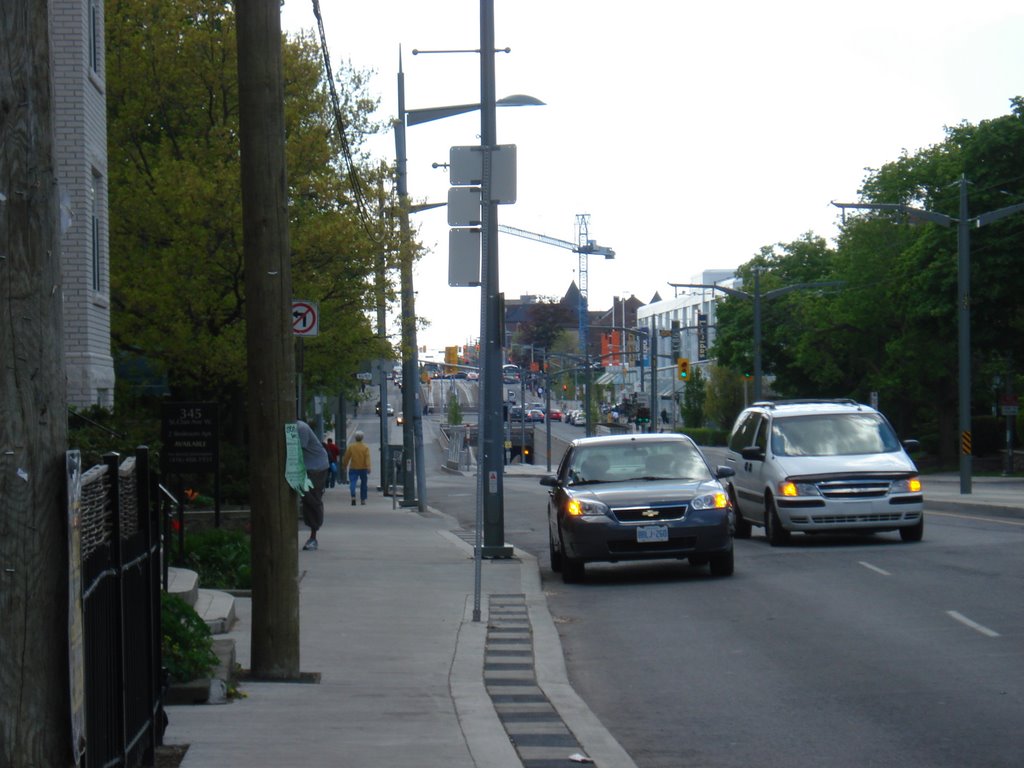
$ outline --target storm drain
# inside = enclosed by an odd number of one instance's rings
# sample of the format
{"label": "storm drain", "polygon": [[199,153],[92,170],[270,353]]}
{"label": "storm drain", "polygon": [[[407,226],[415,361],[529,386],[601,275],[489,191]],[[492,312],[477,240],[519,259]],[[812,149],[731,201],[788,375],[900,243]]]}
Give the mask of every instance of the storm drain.
{"label": "storm drain", "polygon": [[490,594],[488,604],[488,620],[484,664],[484,683],[499,717],[525,768],[567,768],[579,766],[583,750],[537,683],[534,664],[533,636],[524,594]]}

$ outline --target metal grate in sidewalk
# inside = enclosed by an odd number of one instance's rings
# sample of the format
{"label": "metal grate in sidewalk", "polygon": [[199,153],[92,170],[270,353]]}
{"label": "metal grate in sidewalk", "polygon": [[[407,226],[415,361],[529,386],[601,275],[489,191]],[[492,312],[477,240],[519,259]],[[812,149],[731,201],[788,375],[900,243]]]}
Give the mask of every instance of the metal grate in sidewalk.
{"label": "metal grate in sidewalk", "polygon": [[580,764],[570,759],[570,755],[583,754],[583,750],[537,683],[534,664],[533,635],[524,594],[490,594],[488,601],[488,619],[484,664],[484,683],[500,719],[525,768],[567,768]]}

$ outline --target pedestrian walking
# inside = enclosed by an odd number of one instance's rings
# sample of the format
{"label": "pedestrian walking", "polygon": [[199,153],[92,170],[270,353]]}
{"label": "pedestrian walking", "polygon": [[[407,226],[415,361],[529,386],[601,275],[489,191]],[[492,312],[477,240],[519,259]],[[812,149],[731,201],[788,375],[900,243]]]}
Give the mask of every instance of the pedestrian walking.
{"label": "pedestrian walking", "polygon": [[341,465],[342,471],[348,471],[351,499],[351,505],[356,505],[356,498],[357,482],[360,486],[360,502],[365,506],[368,494],[368,477],[371,466],[371,460],[369,448],[364,441],[364,432],[356,431],[353,435],[353,442],[348,445],[342,459]]}
{"label": "pedestrian walking", "polygon": [[340,454],[340,449],[332,438],[328,437],[324,446],[329,458],[329,471],[326,484],[326,488],[333,488],[338,483],[339,477],[339,473],[338,462]]}
{"label": "pedestrian walking", "polygon": [[306,472],[313,486],[301,496],[301,508],[304,522],[310,529],[309,538],[302,549],[308,551],[318,549],[317,531],[323,526],[324,515],[323,496],[330,463],[328,453],[310,426],[302,420],[297,420],[297,429]]}

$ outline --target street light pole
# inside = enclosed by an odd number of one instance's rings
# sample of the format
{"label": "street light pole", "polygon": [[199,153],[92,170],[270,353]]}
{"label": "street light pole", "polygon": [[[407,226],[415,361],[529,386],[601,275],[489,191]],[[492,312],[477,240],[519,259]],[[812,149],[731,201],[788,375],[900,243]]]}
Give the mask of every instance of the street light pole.
{"label": "street light pole", "polygon": [[[426,512],[426,495],[422,432],[422,410],[419,406],[418,346],[416,328],[415,299],[412,270],[412,254],[409,218],[410,204],[407,187],[406,115],[405,106],[404,75],[400,53],[398,80],[398,117],[395,124],[396,162],[396,183],[400,213],[400,271],[402,352],[403,365],[402,408],[404,417],[403,430],[403,507],[417,504],[420,512]],[[385,432],[381,440],[389,439]]]}
{"label": "street light pole", "polygon": [[496,133],[494,11],[494,0],[480,0],[481,123],[482,174],[481,195],[481,227],[482,249],[481,282],[481,416],[480,445],[483,461],[478,461],[478,492],[483,520],[484,539],[481,556],[491,558],[509,558],[514,550],[504,542],[503,495],[504,452],[501,404],[501,351],[502,347],[498,273],[497,202],[492,199],[492,152],[497,143]]}
{"label": "street light pole", "polygon": [[718,290],[730,295],[753,300],[753,346],[754,374],[754,401],[760,400],[762,393],[761,344],[761,302],[773,299],[799,289],[808,288],[841,286],[845,281],[817,281],[794,284],[769,291],[763,294],[760,289],[760,269],[754,268],[754,294],[716,284],[701,284],[669,283],[673,288],[685,287]]}

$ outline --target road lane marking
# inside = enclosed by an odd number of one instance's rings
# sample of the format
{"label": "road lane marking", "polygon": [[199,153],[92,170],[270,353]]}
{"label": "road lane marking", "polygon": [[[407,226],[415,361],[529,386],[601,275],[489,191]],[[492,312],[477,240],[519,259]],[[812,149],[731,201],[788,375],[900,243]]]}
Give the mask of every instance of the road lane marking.
{"label": "road lane marking", "polygon": [[999,633],[973,621],[956,611],[951,610],[946,613],[957,621],[989,637],[1000,637]]}
{"label": "road lane marking", "polygon": [[1024,526],[1024,521],[1002,518],[996,518],[977,515],[946,512],[929,511],[926,513],[930,516],[948,517],[969,520],[976,520],[988,522],[1016,526]]}
{"label": "road lane marking", "polygon": [[883,569],[864,561],[859,561],[859,564],[866,568],[884,576],[891,576],[891,573]]}

